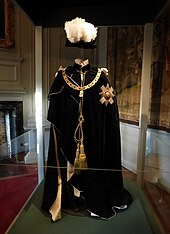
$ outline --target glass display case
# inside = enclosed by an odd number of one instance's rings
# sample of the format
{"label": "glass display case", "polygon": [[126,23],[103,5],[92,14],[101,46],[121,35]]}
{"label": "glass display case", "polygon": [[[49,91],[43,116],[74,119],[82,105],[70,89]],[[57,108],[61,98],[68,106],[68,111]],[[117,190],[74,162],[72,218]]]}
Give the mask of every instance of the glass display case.
{"label": "glass display case", "polygon": [[[26,109],[29,97],[22,102],[18,101],[13,103],[4,101],[1,94],[0,109],[0,218],[0,234],[36,233],[65,233],[74,234],[115,233],[162,234],[170,232],[169,220],[170,208],[170,142],[170,110],[169,93],[170,86],[169,39],[170,35],[169,6],[163,14],[152,23],[141,26],[132,26],[114,27],[110,26],[98,27],[98,31],[100,38],[96,40],[98,50],[89,53],[76,50],[66,51],[63,45],[64,34],[62,28],[46,29],[38,28],[35,32],[35,50],[33,54],[38,65],[35,70],[35,76],[31,84],[34,88],[30,93],[36,103]],[[119,164],[117,169],[111,164],[107,163],[84,169],[100,175],[106,171],[112,175],[118,174],[122,176],[123,187],[131,194],[133,199],[126,210],[126,204],[112,208],[115,213],[114,217],[102,219],[95,214],[89,215],[89,210],[69,210],[63,209],[59,220],[52,222],[50,213],[42,211],[42,203],[45,184],[45,176],[48,168],[52,168],[57,171],[64,171],[63,175],[70,178],[68,172],[69,165],[49,164],[48,159],[49,152],[53,147],[52,155],[55,151],[54,146],[55,140],[50,143],[50,126],[47,120],[48,106],[48,93],[54,80],[51,76],[56,70],[56,66],[62,64],[65,68],[76,55],[88,58],[96,67],[108,69],[107,76],[117,99],[120,129],[121,165]],[[100,179],[100,183],[93,184],[96,191],[101,191],[105,187],[112,187],[117,186],[116,181],[106,180],[96,176],[96,182]],[[24,128],[24,123],[28,120],[24,117],[35,118],[35,123],[32,127]],[[48,48],[43,51],[44,67],[39,59],[42,55],[40,39],[44,39],[43,49]],[[111,131],[106,144],[108,149],[114,135]],[[108,203],[107,197],[110,193],[109,189],[101,202]],[[74,120],[72,113],[66,113],[65,118]],[[23,102],[26,112],[33,110],[33,117],[27,113],[23,113]],[[66,103],[64,107],[72,108],[72,102]],[[61,185],[56,178],[51,182]],[[105,95],[103,104],[108,102]],[[69,142],[65,142],[66,146],[70,147]],[[75,188],[75,194],[80,194]],[[94,109],[88,114],[94,113]],[[102,146],[98,145],[97,150]],[[113,161],[108,157],[109,162]],[[63,127],[68,126],[68,122]],[[108,133],[111,128],[107,128]],[[113,158],[115,153],[113,149]],[[22,117],[25,118],[23,123]]]}

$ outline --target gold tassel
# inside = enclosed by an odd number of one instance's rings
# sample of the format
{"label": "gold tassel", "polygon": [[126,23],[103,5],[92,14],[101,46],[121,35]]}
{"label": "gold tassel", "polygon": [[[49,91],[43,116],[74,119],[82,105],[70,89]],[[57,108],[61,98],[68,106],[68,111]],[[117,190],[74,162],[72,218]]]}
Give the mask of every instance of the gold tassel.
{"label": "gold tassel", "polygon": [[84,145],[82,144],[81,143],[80,148],[79,161],[79,165],[80,169],[87,169],[88,165],[87,164],[86,154],[84,152]]}
{"label": "gold tassel", "polygon": [[79,142],[77,145],[76,156],[74,162],[75,171],[74,169],[75,174],[80,174],[81,173],[79,169],[80,168],[79,163],[79,155],[80,151],[79,146]]}
{"label": "gold tassel", "polygon": [[79,174],[81,173],[81,169],[87,169],[88,165],[87,164],[86,154],[84,152],[84,144],[83,146],[82,142],[80,146],[78,142],[77,146],[76,155],[74,162],[75,171],[74,169],[75,174]]}

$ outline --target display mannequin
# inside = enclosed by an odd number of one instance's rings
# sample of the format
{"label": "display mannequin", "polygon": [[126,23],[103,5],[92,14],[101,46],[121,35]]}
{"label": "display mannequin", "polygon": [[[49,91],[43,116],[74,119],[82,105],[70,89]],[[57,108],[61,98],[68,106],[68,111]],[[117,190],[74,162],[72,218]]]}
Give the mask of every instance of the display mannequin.
{"label": "display mannequin", "polygon": [[60,67],[56,75],[48,96],[50,103],[48,113],[48,119],[51,123],[49,148],[46,175],[45,178],[44,191],[42,205],[42,209],[51,213],[53,222],[61,219],[62,211],[75,215],[86,215],[99,217],[102,219],[108,219],[114,216],[120,210],[128,208],[132,201],[132,195],[124,188],[121,164],[121,145],[118,106],[115,92],[110,83],[108,74],[106,69],[95,67],[91,65],[88,59],[76,58],[73,65],[64,68]]}

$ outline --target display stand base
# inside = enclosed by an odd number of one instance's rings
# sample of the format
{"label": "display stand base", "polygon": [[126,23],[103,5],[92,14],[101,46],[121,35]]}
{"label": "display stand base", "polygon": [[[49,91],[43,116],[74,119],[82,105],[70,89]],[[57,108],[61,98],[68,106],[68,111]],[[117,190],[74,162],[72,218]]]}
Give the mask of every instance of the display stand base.
{"label": "display stand base", "polygon": [[83,217],[73,216],[68,214],[62,213],[62,219],[56,222],[51,221],[51,216],[41,210],[41,204],[43,192],[44,181],[42,181],[35,191],[32,196],[8,230],[7,234],[17,234],[21,233],[28,234],[57,234],[55,233],[62,234],[114,234],[112,233],[119,234],[135,233],[142,234],[162,234],[161,229],[159,226],[149,203],[146,199],[143,193],[136,183],[128,178],[124,178],[124,182],[125,186],[131,193],[134,199],[131,205],[127,209],[120,212],[114,217],[108,220],[103,220],[90,217]]}

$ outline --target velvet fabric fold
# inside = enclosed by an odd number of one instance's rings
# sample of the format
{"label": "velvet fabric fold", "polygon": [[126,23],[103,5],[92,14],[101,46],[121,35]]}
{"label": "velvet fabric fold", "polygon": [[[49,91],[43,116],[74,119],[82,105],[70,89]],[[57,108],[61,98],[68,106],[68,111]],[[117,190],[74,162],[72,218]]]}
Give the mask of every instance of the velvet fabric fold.
{"label": "velvet fabric fold", "polygon": [[[124,188],[121,163],[121,141],[117,100],[115,94],[113,97],[113,103],[103,104],[99,101],[101,97],[101,87],[111,86],[108,76],[102,71],[100,78],[94,86],[84,91],[83,104],[83,111],[84,121],[83,125],[84,143],[84,149],[86,154],[88,169],[83,171],[79,174],[73,174],[71,178],[67,181],[67,161],[73,165],[76,153],[76,144],[74,140],[74,133],[78,124],[79,110],[79,91],[73,89],[66,84],[62,76],[62,71],[58,70],[48,95],[49,101],[48,120],[55,126],[58,145],[58,156],[61,169],[62,187],[62,191],[61,208],[77,211],[84,209],[95,214],[104,219],[108,219],[116,214],[114,207],[128,207],[131,203],[133,199],[130,193]],[[54,150],[54,141],[52,131],[50,135],[48,158],[42,205],[42,209],[48,211],[54,201],[57,194],[57,177],[58,179],[57,166]],[[77,69],[77,66],[73,65],[65,69],[67,76],[74,80],[80,86],[80,73]],[[85,85],[89,84],[96,76],[98,69],[97,67],[93,67],[89,66],[85,74]],[[74,196],[74,187],[80,191],[80,197]]]}

